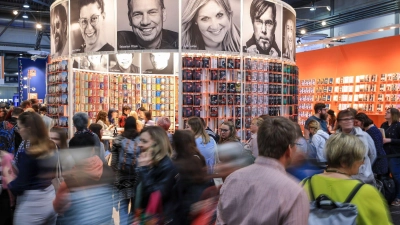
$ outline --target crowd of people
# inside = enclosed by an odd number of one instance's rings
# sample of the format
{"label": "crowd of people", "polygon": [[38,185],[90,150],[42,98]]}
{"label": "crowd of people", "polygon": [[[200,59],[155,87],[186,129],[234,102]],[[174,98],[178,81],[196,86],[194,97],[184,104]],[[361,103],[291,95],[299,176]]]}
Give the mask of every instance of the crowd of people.
{"label": "crowd of people", "polygon": [[[171,132],[171,122],[166,116],[153,121],[150,111],[143,108],[135,110],[124,106],[120,115],[118,110],[100,111],[92,124],[87,113],[79,112],[74,114],[72,120],[76,132],[69,139],[66,129],[52,126],[47,120],[45,108],[33,107],[38,103],[25,101],[20,106],[5,112],[0,124],[0,194],[0,224],[115,224],[113,210],[118,212],[119,224],[284,224],[320,224],[327,215],[334,217],[327,209],[324,217],[318,217],[313,209],[321,199],[356,206],[357,212],[353,218],[355,224],[393,224],[387,205],[400,206],[400,159],[395,157],[399,154],[400,136],[399,111],[394,108],[388,109],[385,115],[386,122],[382,124],[383,134],[366,114],[350,109],[340,111],[337,116],[322,103],[314,105],[315,114],[307,120],[303,134],[299,125],[287,118],[262,115],[252,119],[250,140],[243,141],[236,135],[237,129],[231,121],[225,120],[216,132],[209,128],[206,121],[198,116],[189,118],[184,129]],[[103,140],[103,132],[113,130],[117,127],[124,128],[113,140]],[[396,188],[391,196],[386,184],[390,179],[394,180]]]}

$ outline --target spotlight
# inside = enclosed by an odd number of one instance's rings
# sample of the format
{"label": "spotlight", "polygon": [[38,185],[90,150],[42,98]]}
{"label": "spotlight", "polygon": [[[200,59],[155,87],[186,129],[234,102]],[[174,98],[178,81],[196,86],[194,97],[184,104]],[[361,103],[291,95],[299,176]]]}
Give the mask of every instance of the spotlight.
{"label": "spotlight", "polygon": [[331,11],[331,7],[329,6],[328,6],[325,8],[329,11]]}
{"label": "spotlight", "polygon": [[300,32],[301,34],[305,34],[306,32],[305,28],[304,30],[303,28]]}
{"label": "spotlight", "polygon": [[26,12],[25,12],[22,17],[25,19],[28,19],[29,18]]}
{"label": "spotlight", "polygon": [[30,7],[27,1],[25,1],[24,5],[23,3],[23,8],[30,8]]}
{"label": "spotlight", "polygon": [[326,25],[326,21],[322,21],[321,25],[322,23],[322,26],[324,26]]}
{"label": "spotlight", "polygon": [[23,88],[26,89],[27,89],[27,85],[24,85]]}
{"label": "spotlight", "polygon": [[36,26],[37,29],[42,29],[42,25],[39,23],[37,23]]}
{"label": "spotlight", "polygon": [[17,10],[13,10],[13,14],[16,15],[18,14],[18,11]]}
{"label": "spotlight", "polygon": [[29,79],[25,76],[24,78],[23,76],[23,80],[26,80]]}
{"label": "spotlight", "polygon": [[24,54],[21,53],[18,55],[22,56]]}
{"label": "spotlight", "polygon": [[395,29],[397,27],[393,26],[391,27],[389,28],[391,29]]}
{"label": "spotlight", "polygon": [[379,32],[384,31],[384,29],[380,29],[378,30]]}

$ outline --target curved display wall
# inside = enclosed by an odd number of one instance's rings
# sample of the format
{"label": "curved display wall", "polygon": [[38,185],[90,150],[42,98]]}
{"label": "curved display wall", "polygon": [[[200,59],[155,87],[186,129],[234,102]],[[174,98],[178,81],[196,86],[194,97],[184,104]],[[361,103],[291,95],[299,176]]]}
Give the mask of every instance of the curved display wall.
{"label": "curved display wall", "polygon": [[[277,0],[99,0],[59,0],[51,5],[51,66],[68,59],[68,101],[57,102],[68,102],[68,115],[81,111],[88,112],[91,118],[95,118],[98,111],[112,108],[121,109],[125,104],[135,109],[141,106],[151,109],[154,117],[168,116],[173,123],[172,130],[180,120],[179,127],[183,128],[185,119],[191,116],[200,116],[206,118],[211,129],[216,129],[223,120],[232,120],[238,130],[244,131],[238,135],[244,139],[250,135],[249,129],[251,118],[262,114],[291,116],[293,120],[297,120],[297,101],[298,71],[295,65],[295,10],[285,3]],[[58,106],[65,116],[65,104]],[[68,124],[72,124],[72,118],[68,117]],[[52,92],[52,100],[56,93]]]}

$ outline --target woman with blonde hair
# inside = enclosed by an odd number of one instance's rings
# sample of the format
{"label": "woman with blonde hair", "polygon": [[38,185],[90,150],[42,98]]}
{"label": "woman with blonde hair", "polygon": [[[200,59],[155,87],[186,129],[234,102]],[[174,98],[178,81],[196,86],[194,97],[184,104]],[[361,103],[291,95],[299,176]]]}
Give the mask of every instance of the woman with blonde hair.
{"label": "woman with blonde hair", "polygon": [[107,119],[107,112],[103,111],[100,111],[97,115],[96,119],[96,123],[101,125],[103,128],[103,130],[110,130],[113,126],[114,125],[110,125],[109,121]]}
{"label": "woman with blonde hair", "polygon": [[136,127],[138,132],[142,132],[140,131],[142,130],[144,126],[143,127],[143,123],[141,123],[138,117],[138,113],[135,111],[131,111],[129,115],[130,116],[134,117],[136,121]]}
{"label": "woman with blonde hair", "polygon": [[208,173],[212,175],[215,164],[215,157],[217,144],[216,144],[215,140],[208,135],[202,122],[200,118],[198,117],[192,117],[188,119],[188,121],[187,128],[193,131],[195,138],[196,145],[201,154],[203,155],[206,161],[206,164],[208,168]]}
{"label": "woman with blonde hair", "polygon": [[257,117],[252,119],[250,127],[251,135],[251,137],[244,146],[245,150],[247,150],[251,151],[252,155],[255,157],[257,157],[259,155],[258,150],[257,137],[258,127],[261,126],[262,122],[264,121],[263,118],[259,117]]}
{"label": "woman with blonde hair", "polygon": [[[366,148],[362,141],[355,135],[340,133],[332,135],[326,144],[326,157],[328,165],[326,171],[322,174],[315,175],[304,180],[304,188],[309,195],[310,200],[313,201],[322,194],[329,198],[332,202],[344,202],[350,194],[361,182],[350,177],[358,174],[360,166],[364,164]],[[370,185],[364,183],[349,203],[354,204],[357,208],[358,214],[356,220],[356,224],[362,225],[383,224],[392,224],[387,204],[377,189]]]}
{"label": "woman with blonde hair", "polygon": [[326,162],[326,158],[324,154],[324,150],[326,141],[329,139],[329,134],[323,131],[320,126],[319,122],[316,120],[311,120],[309,123],[308,127],[309,127],[310,134],[312,134],[311,144],[314,148],[316,152],[316,156],[315,154],[316,159],[320,162]]}
{"label": "woman with blonde hair", "polygon": [[156,126],[148,126],[143,129],[140,135],[138,147],[140,148],[141,153],[138,162],[139,164],[138,173],[141,183],[142,198],[140,202],[141,209],[146,209],[149,202],[150,197],[153,193],[157,193],[161,194],[161,198],[163,213],[166,221],[173,219],[175,210],[174,204],[178,204],[172,194],[178,173],[170,157],[172,153],[172,148],[168,136],[163,128]]}
{"label": "woman with blonde hair", "polygon": [[199,50],[223,51],[240,52],[240,33],[238,28],[232,21],[234,15],[230,5],[229,0],[189,0],[183,13],[182,20],[182,43],[183,49],[188,49],[195,48]]}

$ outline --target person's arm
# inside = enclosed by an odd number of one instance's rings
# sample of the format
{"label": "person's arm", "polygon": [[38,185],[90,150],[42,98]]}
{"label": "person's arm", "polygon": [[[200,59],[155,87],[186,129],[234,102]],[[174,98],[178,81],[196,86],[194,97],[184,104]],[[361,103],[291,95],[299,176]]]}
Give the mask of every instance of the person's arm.
{"label": "person's arm", "polygon": [[375,161],[377,157],[377,152],[374,140],[373,140],[369,134],[364,135],[367,137],[368,147],[368,158],[369,156],[371,163],[371,167]]}
{"label": "person's arm", "polygon": [[316,151],[316,157],[319,162],[326,162],[325,156],[324,155],[324,151],[325,145],[323,143],[323,138],[318,135],[313,135],[311,143],[314,147]]}
{"label": "person's arm", "polygon": [[33,169],[34,160],[28,158],[28,156],[24,152],[19,154],[18,173],[16,179],[12,181],[8,184],[8,188],[12,193],[15,196],[22,194],[30,183],[29,177],[30,178],[34,168]]}
{"label": "person's arm", "polygon": [[114,140],[113,143],[111,150],[112,157],[111,162],[111,168],[115,171],[119,170],[118,169],[119,154],[119,150],[121,147],[121,140],[118,138]]}
{"label": "person's arm", "polygon": [[308,225],[309,209],[310,205],[308,197],[304,190],[301,190],[299,194],[293,203],[293,204],[285,217],[283,222],[282,225]]}

